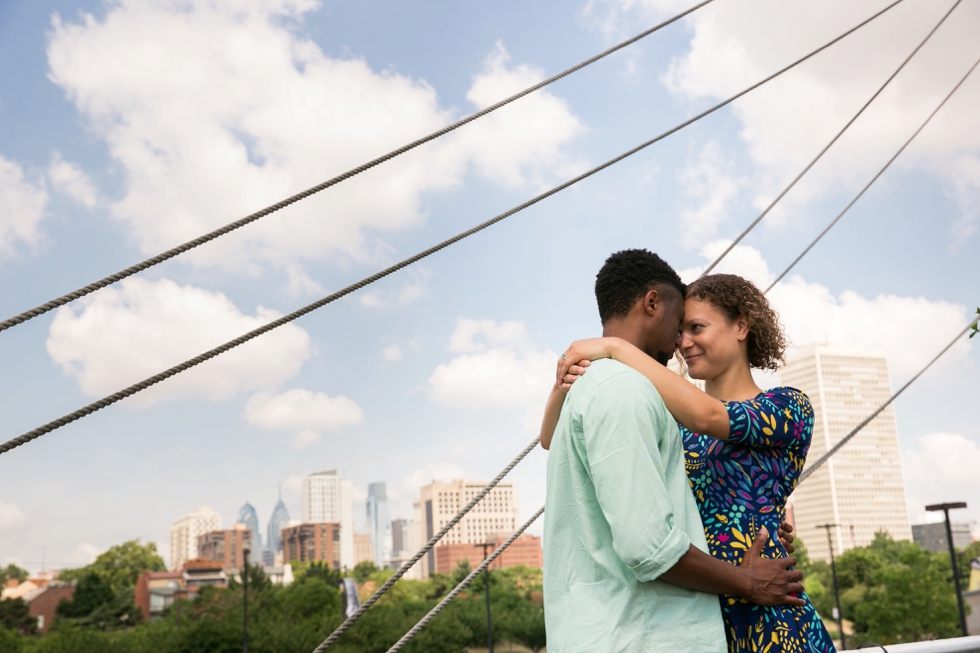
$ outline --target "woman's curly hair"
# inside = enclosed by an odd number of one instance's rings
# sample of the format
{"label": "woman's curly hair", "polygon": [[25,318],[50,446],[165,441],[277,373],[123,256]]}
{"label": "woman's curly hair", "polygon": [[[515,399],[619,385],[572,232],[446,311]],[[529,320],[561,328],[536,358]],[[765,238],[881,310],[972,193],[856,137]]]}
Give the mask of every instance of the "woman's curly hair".
{"label": "woman's curly hair", "polygon": [[785,335],[777,314],[772,308],[764,294],[751,282],[737,275],[725,274],[713,274],[701,278],[689,285],[687,291],[687,297],[709,302],[724,313],[729,320],[733,321],[744,315],[749,324],[748,345],[748,360],[750,367],[775,371],[784,360],[784,353],[787,345]]}

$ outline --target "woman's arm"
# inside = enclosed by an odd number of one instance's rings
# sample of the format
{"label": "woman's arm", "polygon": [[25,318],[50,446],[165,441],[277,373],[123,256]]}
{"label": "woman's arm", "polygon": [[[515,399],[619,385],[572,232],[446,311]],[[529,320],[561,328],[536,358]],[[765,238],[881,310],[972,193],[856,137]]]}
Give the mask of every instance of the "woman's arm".
{"label": "woman's arm", "polygon": [[558,422],[566,393],[558,383],[554,385],[546,404],[544,416],[542,422],[540,434],[540,444],[546,450],[548,450]]}
{"label": "woman's arm", "polygon": [[[729,414],[724,403],[711,397],[686,380],[659,363],[632,344],[620,338],[597,338],[577,341],[565,353],[568,360],[594,359],[608,357],[628,365],[648,378],[657,390],[669,411],[679,423],[696,433],[727,440],[730,430]],[[576,375],[571,370],[565,371],[567,364],[559,367],[559,381],[567,385]]]}

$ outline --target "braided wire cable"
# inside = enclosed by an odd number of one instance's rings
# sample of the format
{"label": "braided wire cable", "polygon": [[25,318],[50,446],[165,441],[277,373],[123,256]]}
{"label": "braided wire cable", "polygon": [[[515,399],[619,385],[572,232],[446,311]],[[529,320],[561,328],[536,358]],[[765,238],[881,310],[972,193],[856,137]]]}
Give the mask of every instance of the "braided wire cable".
{"label": "braided wire cable", "polygon": [[405,563],[366,601],[315,649],[313,653],[321,653],[327,649],[427,553],[431,550],[440,539],[452,528],[481,500],[531,451],[536,447],[539,442],[540,438],[536,438],[465,506],[409,560]]}
{"label": "braided wire cable", "polygon": [[844,208],[807,246],[776,278],[765,291],[767,293],[794,268],[799,261],[820,241],[879,178],[929,123],[933,118],[980,64],[980,57],[944,98],[912,135],[861,190]]}
{"label": "braided wire cable", "polygon": [[859,432],[883,411],[913,383],[950,349],[955,345],[957,341],[971,329],[980,324],[980,314],[963,329],[924,367],[869,416],[852,430],[816,461],[810,465],[801,473],[799,481],[801,483],[828,460]]}
{"label": "braided wire cable", "polygon": [[726,106],[737,99],[797,66],[863,27],[904,0],[894,0],[893,2],[840,35],[795,61],[719,103],[649,140],[509,210],[338,291],[285,316],[279,318],[208,351],[66,415],[9,440],[0,446],[1,454],[135,394],[169,378],[301,317],[377,281],[491,226],[635,154],[672,134]]}
{"label": "braided wire cable", "polygon": [[97,281],[0,322],[0,332],[13,327],[161,263],[238,229],[388,161],[422,145],[432,141],[557,81],[645,38],[701,8],[715,0],[704,0],[692,7],[578,64],[496,103],[463,118],[456,122],[323,182],[240,219]]}
{"label": "braided wire cable", "polygon": [[545,508],[541,507],[535,514],[516,531],[499,547],[478,566],[411,629],[389,649],[386,653],[397,653],[406,644],[423,628],[454,598],[464,589],[481,573],[514,541],[537,519],[543,514]]}
{"label": "braided wire cable", "polygon": [[830,141],[779,194],[771,202],[700,275],[702,277],[708,274],[751,232],[777,204],[823,156],[864,112],[904,68],[933,35],[963,0],[956,0],[950,8],[924,38],[856,113]]}

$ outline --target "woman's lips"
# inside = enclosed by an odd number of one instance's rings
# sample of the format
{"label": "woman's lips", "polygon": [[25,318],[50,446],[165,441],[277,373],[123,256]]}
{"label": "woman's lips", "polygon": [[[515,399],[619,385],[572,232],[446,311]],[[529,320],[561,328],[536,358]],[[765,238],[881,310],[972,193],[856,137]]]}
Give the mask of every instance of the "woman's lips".
{"label": "woman's lips", "polygon": [[703,355],[694,355],[689,357],[685,357],[685,362],[689,365],[694,361],[695,361],[701,357]]}

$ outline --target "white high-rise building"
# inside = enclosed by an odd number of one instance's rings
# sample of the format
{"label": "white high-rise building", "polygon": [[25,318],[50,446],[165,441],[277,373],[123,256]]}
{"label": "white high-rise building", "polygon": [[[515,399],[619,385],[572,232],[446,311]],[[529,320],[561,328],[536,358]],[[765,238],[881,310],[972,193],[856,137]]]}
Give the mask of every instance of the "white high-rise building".
{"label": "white high-rise building", "polygon": [[[516,483],[499,483],[440,540],[440,544],[478,544],[486,542],[489,536],[498,533],[512,533],[519,525],[519,501]],[[413,553],[444,526],[477,494],[484,488],[487,482],[456,479],[448,483],[434,482],[421,488],[418,502],[413,501],[413,520],[410,528]],[[426,579],[435,569],[435,551],[431,551],[420,562],[420,575]]]}
{"label": "white high-rise building", "polygon": [[172,571],[180,570],[186,561],[198,557],[198,537],[206,533],[221,529],[221,520],[219,514],[207,507],[202,506],[190,513],[174,521],[170,531],[170,566]]}
{"label": "white high-rise building", "polygon": [[386,484],[382,482],[369,484],[366,502],[366,516],[368,533],[370,537],[373,551],[373,559],[378,568],[385,568],[387,564],[392,558],[393,541],[386,494]]}
{"label": "white high-rise building", "polygon": [[[907,510],[894,409],[889,406],[794,491],[793,503],[797,534],[803,541],[810,556],[815,559],[830,561],[826,530],[818,527],[825,524],[837,524],[831,531],[835,554],[871,543],[877,531],[884,531],[897,540],[912,540]],[[782,384],[800,389],[809,396],[815,411],[814,433],[807,464],[812,464],[886,401],[892,393],[886,357],[840,346],[813,345],[794,352],[780,373]]]}
{"label": "white high-rise building", "polygon": [[329,470],[312,474],[303,479],[301,487],[302,501],[302,522],[330,522],[340,524],[340,568],[354,569],[354,529],[353,522],[352,489],[350,482],[341,480],[338,470]]}

